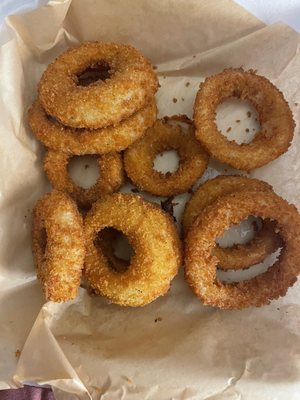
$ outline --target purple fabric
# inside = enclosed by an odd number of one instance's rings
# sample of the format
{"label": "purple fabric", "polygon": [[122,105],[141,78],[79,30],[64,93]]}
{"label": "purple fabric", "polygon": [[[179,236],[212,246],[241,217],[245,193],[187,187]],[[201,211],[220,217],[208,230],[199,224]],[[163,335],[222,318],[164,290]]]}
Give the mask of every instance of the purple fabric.
{"label": "purple fabric", "polygon": [[18,389],[0,390],[0,400],[54,400],[54,397],[52,392],[51,389],[45,388],[38,388],[29,386],[25,386],[22,388]]}

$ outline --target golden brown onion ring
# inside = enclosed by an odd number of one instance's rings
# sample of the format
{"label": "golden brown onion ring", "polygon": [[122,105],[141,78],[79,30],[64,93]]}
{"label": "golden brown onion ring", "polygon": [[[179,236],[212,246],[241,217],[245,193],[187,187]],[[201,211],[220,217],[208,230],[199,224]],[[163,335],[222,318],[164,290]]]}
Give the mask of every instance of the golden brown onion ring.
{"label": "golden brown onion ring", "polygon": [[[47,67],[39,83],[39,98],[43,107],[49,115],[53,116],[63,124],[75,128],[99,128],[117,124],[121,121],[129,117],[148,104],[152,99],[158,87],[157,78],[149,61],[134,48],[128,45],[98,42],[86,42],[76,48],[70,49],[63,53]],[[87,68],[92,67],[101,69],[104,65],[108,69],[109,78],[104,80],[100,79],[89,86],[79,86],[78,78]]]}
{"label": "golden brown onion ring", "polygon": [[[128,148],[124,154],[124,165],[127,175],[138,188],[142,190],[158,196],[173,196],[180,193],[186,192],[204,172],[208,163],[208,155],[203,149],[199,142],[195,139],[193,126],[189,122],[187,131],[180,126],[181,121],[187,123],[187,120],[178,120],[178,117],[170,117],[162,120],[157,120],[153,127],[148,129],[145,136]],[[153,161],[158,154],[168,150],[176,150],[180,159],[178,169],[173,173],[164,173],[154,170],[153,165]]]}
{"label": "golden brown onion ring", "polygon": [[41,282],[43,291],[46,299],[58,302],[70,300],[75,298],[79,287],[84,260],[85,250],[82,219],[75,204],[67,194],[55,190],[47,194],[37,201],[33,214],[33,228],[32,232],[33,236],[32,248],[37,271],[38,278]]}
{"label": "golden brown onion ring", "polygon": [[80,207],[88,208],[97,200],[102,196],[117,191],[124,182],[124,175],[122,158],[119,153],[111,153],[103,155],[97,157],[97,161],[99,170],[99,177],[94,185],[86,189],[83,188],[75,184],[68,172],[68,164],[73,156],[60,151],[48,150],[45,155],[44,162],[44,169],[50,182],[55,189],[67,192]]}
{"label": "golden brown onion ring", "polygon": [[[186,204],[182,220],[182,227],[185,236],[195,220],[203,211],[205,207],[211,204],[219,198],[228,194],[246,190],[272,191],[272,187],[265,182],[256,179],[252,179],[242,176],[219,176],[202,184]],[[219,260],[219,268],[225,270],[247,268],[264,260],[266,256],[272,253],[282,245],[280,237],[274,230],[274,224],[269,221],[263,221],[262,228],[251,241],[243,245],[236,245],[232,247],[224,248],[217,245],[212,252]]]}
{"label": "golden brown onion ring", "polygon": [[[270,301],[286,294],[288,288],[294,284],[300,271],[300,216],[295,207],[270,191],[241,191],[221,197],[205,209],[202,214],[198,217],[189,231],[185,243],[185,277],[194,292],[206,305],[210,305],[225,309],[240,309],[253,306],[259,307],[270,303]],[[265,272],[251,279],[230,284],[221,282],[216,275],[218,260],[212,253],[215,243],[215,239],[233,224],[239,223],[250,215],[253,215],[274,221],[283,241],[283,248],[277,261]]]}
{"label": "golden brown onion ring", "polygon": [[[248,171],[262,166],[277,158],[287,150],[291,143],[295,125],[291,111],[281,92],[265,77],[257,75],[251,70],[245,71],[241,68],[236,69],[227,69],[216,75],[207,78],[200,86],[194,105],[194,120],[196,131],[196,137],[208,152],[217,159],[235,168]],[[234,97],[250,101],[257,110],[261,129],[249,144],[238,144],[234,141],[230,141],[218,130],[215,119],[217,106],[223,101],[230,97]]]}
{"label": "golden brown onion ring", "polygon": [[122,151],[139,138],[145,133],[146,129],[152,126],[156,119],[157,108],[156,107],[155,99],[153,98],[150,103],[133,115],[116,126],[111,126],[106,128],[90,130],[91,129],[76,129],[67,127],[49,118],[43,109],[38,100],[33,103],[28,113],[29,124],[35,136],[46,146],[52,149],[57,150],[76,155],[93,154],[104,154],[116,151]]}
{"label": "golden brown onion ring", "polygon": [[[90,285],[95,291],[109,299],[113,303],[125,306],[142,306],[151,302],[168,291],[172,279],[177,273],[181,260],[181,246],[175,226],[170,217],[157,206],[138,196],[127,194],[115,193],[104,197],[94,204],[85,219],[85,234],[87,250],[87,255],[85,261],[84,275]],[[113,269],[100,247],[95,244],[98,233],[108,227],[112,227],[122,232],[128,239],[134,250],[129,267],[125,272],[118,272]]]}

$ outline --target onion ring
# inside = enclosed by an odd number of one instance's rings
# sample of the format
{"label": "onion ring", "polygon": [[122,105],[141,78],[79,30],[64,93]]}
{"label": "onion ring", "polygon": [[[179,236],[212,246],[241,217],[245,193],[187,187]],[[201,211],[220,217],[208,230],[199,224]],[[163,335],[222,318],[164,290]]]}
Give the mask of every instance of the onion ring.
{"label": "onion ring", "polygon": [[[148,129],[144,137],[135,143],[126,150],[124,154],[124,165],[127,175],[138,188],[142,190],[158,196],[173,196],[180,193],[186,192],[204,172],[208,163],[208,156],[194,136],[194,131],[190,121],[187,132],[178,124],[182,122],[186,123],[186,119],[178,121],[178,117],[170,117],[162,120],[157,120],[153,127]],[[180,159],[178,169],[173,173],[164,173],[154,170],[153,165],[153,161],[156,155],[167,150],[177,150]],[[173,124],[177,122],[177,126]]]}
{"label": "onion ring", "polygon": [[[225,195],[245,190],[272,191],[272,187],[267,183],[256,179],[252,179],[242,176],[219,176],[206,182],[197,190],[186,204],[182,220],[182,228],[185,236],[195,220],[203,211],[205,207],[211,204],[219,198]],[[225,270],[232,269],[236,270],[249,267],[252,265],[262,262],[266,256],[272,253],[283,244],[279,235],[275,233],[273,223],[269,221],[263,221],[262,228],[251,241],[243,245],[236,245],[232,247],[222,248],[218,245],[214,248],[213,253],[219,260],[219,264],[218,268]]]}
{"label": "onion ring", "polygon": [[[208,152],[217,159],[230,165],[235,168],[248,171],[263,166],[286,152],[292,141],[295,124],[290,109],[281,92],[266,78],[255,74],[253,70],[245,71],[240,67],[239,69],[227,69],[220,73],[206,79],[201,85],[196,97],[194,108],[194,120],[196,131],[196,137]],[[250,143],[238,144],[234,141],[230,141],[218,130],[215,120],[216,109],[219,104],[229,97],[236,97],[249,100],[257,110],[261,129]]]}
{"label": "onion ring", "polygon": [[90,207],[92,203],[99,199],[103,195],[112,193],[118,190],[125,180],[123,168],[123,164],[121,155],[117,153],[111,153],[96,157],[100,175],[95,184],[89,188],[85,189],[75,184],[68,172],[68,164],[73,156],[66,153],[48,150],[44,158],[44,169],[50,182],[55,189],[67,192],[80,207],[86,208]]}
{"label": "onion ring", "polygon": [[29,122],[31,129],[34,134],[45,146],[55,150],[60,150],[74,155],[97,154],[104,154],[116,151],[122,151],[143,135],[147,129],[153,125],[156,119],[157,110],[154,98],[146,107],[127,119],[123,121],[118,125],[105,128],[92,130],[86,129],[76,129],[67,127],[55,121],[52,121],[48,118],[39,101],[35,101],[29,110],[28,115]]}
{"label": "onion ring", "polygon": [[84,260],[85,250],[82,219],[75,204],[67,194],[55,190],[47,194],[38,200],[33,212],[32,249],[37,271],[38,278],[41,282],[43,291],[47,300],[51,300],[56,302],[67,301],[75,298],[79,287]]}
{"label": "onion ring", "polygon": [[[76,48],[70,49],[63,53],[47,67],[39,83],[39,98],[43,107],[49,115],[53,116],[63,124],[76,128],[99,128],[117,124],[122,120],[131,116],[151,101],[158,87],[158,81],[151,65],[148,60],[144,57],[134,48],[128,45],[98,42],[86,42]],[[104,64],[108,66],[110,77],[105,80],[100,80],[88,86],[78,86],[78,76],[89,67],[97,66],[99,64]]]}
{"label": "onion ring", "polygon": [[[240,309],[253,306],[259,307],[270,303],[270,301],[286,294],[288,288],[294,284],[300,271],[300,216],[295,207],[270,191],[242,191],[222,197],[206,208],[202,214],[198,217],[189,231],[185,243],[185,277],[195,294],[206,304],[225,309]],[[237,224],[249,215],[253,215],[276,221],[276,225],[284,244],[278,259],[267,271],[249,280],[228,284],[219,281],[216,274],[218,259],[211,254],[215,244],[215,239],[223,233],[232,224]]]}
{"label": "onion ring", "polygon": [[[138,196],[120,193],[115,193],[102,198],[94,204],[86,217],[84,226],[87,250],[87,255],[85,261],[84,275],[91,287],[98,293],[109,299],[113,303],[125,306],[142,306],[151,302],[168,291],[172,279],[177,274],[181,259],[181,246],[175,226],[170,217],[157,206]],[[97,234],[107,227],[112,227],[120,231],[127,236],[135,252],[131,259],[128,269],[124,273],[117,272],[110,267],[109,262],[99,247],[94,244]]]}

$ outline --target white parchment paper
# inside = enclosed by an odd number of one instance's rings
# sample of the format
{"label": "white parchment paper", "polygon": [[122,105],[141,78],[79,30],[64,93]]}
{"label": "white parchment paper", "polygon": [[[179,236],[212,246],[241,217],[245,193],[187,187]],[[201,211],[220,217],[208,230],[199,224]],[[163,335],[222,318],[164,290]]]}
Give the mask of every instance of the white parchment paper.
{"label": "white parchment paper", "polygon": [[[223,311],[203,306],[186,285],[181,272],[176,278],[169,293],[148,306],[138,309],[120,308],[99,297],[92,297],[82,288],[76,301],[63,304],[45,303],[35,276],[30,247],[31,211],[35,202],[49,187],[42,170],[42,147],[32,136],[26,120],[27,110],[36,95],[36,85],[47,64],[63,50],[84,40],[103,40],[129,43],[137,47],[156,64],[161,86],[157,96],[160,115],[185,114],[191,116],[195,95],[200,82],[207,76],[231,66],[257,69],[259,74],[265,75],[282,90],[292,109],[297,126],[293,143],[288,152],[267,166],[254,171],[251,175],[270,182],[278,193],[300,207],[299,116],[300,104],[300,77],[299,34],[281,23],[268,27],[230,0],[209,1],[189,0],[151,1],[57,0],[30,13],[11,17],[7,21],[10,40],[0,48],[1,127],[0,156],[0,228],[1,240],[0,263],[0,340],[0,388],[14,387],[26,382],[52,385],[56,399],[140,399],[163,400],[170,399],[225,400],[232,399],[297,400],[300,396],[300,304],[299,283],[290,289],[287,296],[266,307],[236,311]],[[212,160],[204,179],[223,173],[233,173],[232,169]],[[221,121],[221,126],[244,130],[245,120],[237,128],[230,112],[224,112]],[[186,196],[182,195],[174,212],[179,220]]]}

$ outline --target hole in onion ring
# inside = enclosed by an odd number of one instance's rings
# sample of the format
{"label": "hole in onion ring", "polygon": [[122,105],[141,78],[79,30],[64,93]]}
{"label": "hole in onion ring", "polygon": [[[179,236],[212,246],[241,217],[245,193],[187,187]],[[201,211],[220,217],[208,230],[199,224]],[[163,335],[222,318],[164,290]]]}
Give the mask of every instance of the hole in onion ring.
{"label": "hole in onion ring", "polygon": [[110,65],[104,60],[102,60],[97,63],[93,64],[78,75],[77,76],[77,85],[80,86],[88,86],[100,80],[104,81],[111,78],[111,72]]}
{"label": "hole in onion ring", "polygon": [[179,158],[178,153],[174,150],[168,150],[158,154],[153,161],[153,169],[157,171],[165,174],[168,173],[173,173],[178,169],[179,163]]}
{"label": "hole in onion ring", "polygon": [[87,189],[95,184],[100,175],[97,160],[97,155],[86,155],[84,156],[75,156],[70,159],[68,165],[68,172],[71,178],[75,184],[85,189]]}
{"label": "hole in onion ring", "polygon": [[247,219],[243,220],[240,224],[236,225],[232,225],[229,229],[224,232],[222,236],[217,238],[216,242],[219,246],[224,248],[231,247],[237,244],[245,244],[252,240],[257,232],[261,229],[262,223],[261,219],[250,215]]}
{"label": "hole in onion ring", "polygon": [[263,262],[252,266],[247,269],[233,270],[229,270],[225,271],[223,270],[217,269],[217,279],[222,282],[227,283],[239,282],[253,278],[263,273],[273,266],[279,257],[281,252],[281,248],[278,248],[275,252],[267,256]]}
{"label": "hole in onion ring", "polygon": [[131,258],[134,254],[134,250],[129,241],[126,235],[125,235],[120,231],[114,228],[108,227],[99,232],[94,242],[95,247],[100,249],[104,255],[108,260],[111,268],[117,272],[125,272],[128,268],[131,262]]}
{"label": "hole in onion ring", "polygon": [[227,138],[234,141],[239,144],[246,143],[250,143],[254,138],[256,134],[260,129],[258,114],[256,110],[250,102],[245,100],[241,100],[236,98],[229,98],[220,103],[216,110],[216,116],[215,120],[219,131]]}

